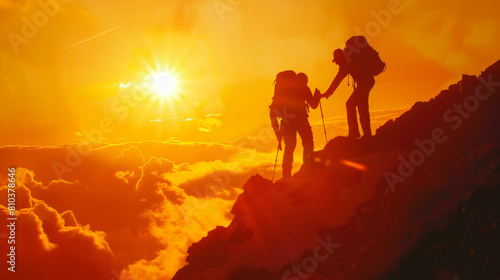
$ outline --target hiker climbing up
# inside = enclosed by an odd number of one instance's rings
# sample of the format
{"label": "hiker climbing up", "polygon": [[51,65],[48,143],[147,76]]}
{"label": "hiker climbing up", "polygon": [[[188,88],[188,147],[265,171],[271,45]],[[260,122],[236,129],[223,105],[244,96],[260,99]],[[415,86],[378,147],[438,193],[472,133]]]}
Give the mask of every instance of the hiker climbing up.
{"label": "hiker climbing up", "polygon": [[[289,178],[291,175],[293,160],[293,155],[296,145],[296,134],[298,133],[301,138],[303,147],[303,160],[306,161],[313,151],[314,146],[312,130],[308,120],[308,108],[317,108],[321,95],[318,91],[314,97],[308,86],[308,77],[303,73],[295,74],[295,71],[284,71],[277,75],[275,83],[275,89],[273,101],[270,107],[270,113],[271,123],[280,144],[278,150],[281,149],[281,140],[283,140],[285,145],[282,168],[284,178]],[[277,120],[281,119],[281,124]]]}
{"label": "hiker climbing up", "polygon": [[359,119],[363,132],[363,137],[368,137],[372,136],[368,101],[370,92],[375,83],[374,77],[383,72],[386,67],[385,63],[380,59],[379,55],[368,43],[364,36],[354,36],[347,41],[344,49],[336,49],[333,54],[334,56],[333,62],[339,65],[339,71],[328,89],[322,96],[327,98],[332,95],[345,77],[349,75],[353,77],[353,92],[346,103],[347,117],[349,132],[348,137],[355,139],[361,137],[358,126],[357,113],[359,113]]}

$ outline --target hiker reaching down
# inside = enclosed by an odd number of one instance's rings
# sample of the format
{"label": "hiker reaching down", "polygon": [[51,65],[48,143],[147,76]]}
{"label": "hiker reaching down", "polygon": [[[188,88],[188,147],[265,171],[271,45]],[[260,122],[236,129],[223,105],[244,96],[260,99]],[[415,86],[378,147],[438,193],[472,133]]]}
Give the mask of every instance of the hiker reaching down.
{"label": "hiker reaching down", "polygon": [[372,136],[368,101],[370,92],[375,83],[374,77],[384,71],[386,65],[380,58],[378,54],[368,43],[364,36],[354,36],[347,41],[344,50],[340,49],[336,49],[333,54],[334,58],[332,62],[336,63],[339,67],[339,71],[328,89],[322,96],[328,98],[333,94],[344,78],[348,75],[352,75],[354,91],[346,102],[347,118],[349,130],[348,138],[359,138],[360,134],[358,126],[357,113],[359,113],[359,117],[363,132],[363,137],[367,137]]}
{"label": "hiker reaching down", "polygon": [[[296,138],[297,132],[301,138],[303,147],[303,161],[305,162],[313,152],[314,146],[312,130],[308,120],[308,111],[309,107],[316,109],[321,96],[319,92],[313,96],[311,91],[307,85],[308,81],[307,75],[303,73],[296,74],[292,71],[285,71],[278,74],[276,78],[275,92],[272,103],[270,107],[270,113],[271,123],[281,147],[281,140],[283,139],[285,146],[282,168],[284,178],[289,178],[291,175],[293,160],[293,153],[295,149],[297,140]],[[281,119],[281,125],[280,125],[277,118]]]}

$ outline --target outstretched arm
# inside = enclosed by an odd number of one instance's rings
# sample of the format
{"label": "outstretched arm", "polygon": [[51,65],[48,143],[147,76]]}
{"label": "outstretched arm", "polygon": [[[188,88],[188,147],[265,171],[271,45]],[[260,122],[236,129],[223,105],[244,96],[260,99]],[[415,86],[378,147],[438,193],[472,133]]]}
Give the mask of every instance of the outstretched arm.
{"label": "outstretched arm", "polygon": [[280,129],[280,125],[278,119],[278,117],[273,106],[270,106],[271,110],[270,113],[271,125],[276,136],[278,141],[281,142],[282,138],[282,134]]}
{"label": "outstretched arm", "polygon": [[324,96],[327,98],[329,98],[334,92],[338,87],[344,78],[347,76],[348,72],[342,69],[342,66],[339,70],[339,71],[334,79],[331,84],[327,91],[325,92],[323,96]]}

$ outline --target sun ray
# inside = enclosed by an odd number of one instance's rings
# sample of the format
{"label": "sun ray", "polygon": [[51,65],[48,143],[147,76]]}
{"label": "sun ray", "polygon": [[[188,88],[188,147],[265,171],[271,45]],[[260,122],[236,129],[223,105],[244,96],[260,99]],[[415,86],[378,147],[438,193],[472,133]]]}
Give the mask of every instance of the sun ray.
{"label": "sun ray", "polygon": [[170,103],[166,105],[168,105],[180,99],[180,80],[177,74],[172,71],[155,71],[146,76],[146,84],[148,88],[152,93],[155,100],[165,105],[164,103]]}

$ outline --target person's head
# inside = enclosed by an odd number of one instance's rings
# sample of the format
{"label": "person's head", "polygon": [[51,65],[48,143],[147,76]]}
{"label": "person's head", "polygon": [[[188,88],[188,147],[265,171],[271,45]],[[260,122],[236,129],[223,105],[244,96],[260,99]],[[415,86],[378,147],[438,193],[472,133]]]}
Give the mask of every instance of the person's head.
{"label": "person's head", "polygon": [[338,65],[343,64],[344,59],[345,61],[344,51],[341,49],[336,49],[333,53],[333,58],[332,62],[336,63]]}
{"label": "person's head", "polygon": [[306,74],[304,73],[301,73],[297,74],[297,81],[299,85],[303,85],[307,86],[308,80],[308,78]]}

